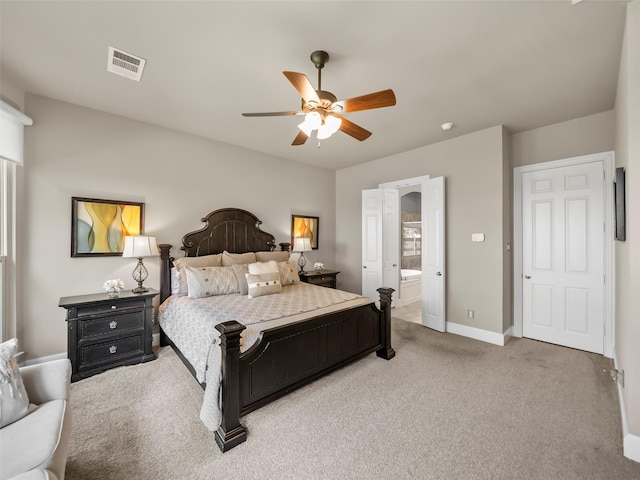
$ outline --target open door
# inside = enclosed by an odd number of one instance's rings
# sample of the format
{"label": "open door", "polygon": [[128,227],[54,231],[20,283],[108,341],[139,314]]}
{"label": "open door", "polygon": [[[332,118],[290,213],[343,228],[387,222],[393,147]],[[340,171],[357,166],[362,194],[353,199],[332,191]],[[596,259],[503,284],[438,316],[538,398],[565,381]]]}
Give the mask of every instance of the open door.
{"label": "open door", "polygon": [[444,176],[426,179],[422,184],[422,261],[423,278],[422,283],[422,324],[441,332],[446,332],[445,257],[445,187]]}
{"label": "open door", "polygon": [[[397,292],[399,288],[399,238],[400,234],[399,217],[399,192],[395,189],[370,189],[362,191],[362,295],[370,298],[375,301],[379,296],[376,290],[381,287],[393,288]],[[393,306],[396,302],[397,295],[393,295]]]}

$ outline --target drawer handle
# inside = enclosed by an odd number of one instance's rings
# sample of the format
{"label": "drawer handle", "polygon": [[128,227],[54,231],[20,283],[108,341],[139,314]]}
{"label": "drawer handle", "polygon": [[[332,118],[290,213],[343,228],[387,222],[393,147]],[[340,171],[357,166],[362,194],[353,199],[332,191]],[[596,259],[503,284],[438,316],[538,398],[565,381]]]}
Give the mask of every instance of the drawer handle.
{"label": "drawer handle", "polygon": [[111,354],[115,354],[117,351],[117,346],[113,345],[109,347],[109,351]]}
{"label": "drawer handle", "polygon": [[112,305],[111,308],[113,310],[117,309],[117,306],[116,305]]}
{"label": "drawer handle", "polygon": [[111,321],[109,325],[110,329],[116,329],[118,325],[117,321],[113,320],[114,321]]}

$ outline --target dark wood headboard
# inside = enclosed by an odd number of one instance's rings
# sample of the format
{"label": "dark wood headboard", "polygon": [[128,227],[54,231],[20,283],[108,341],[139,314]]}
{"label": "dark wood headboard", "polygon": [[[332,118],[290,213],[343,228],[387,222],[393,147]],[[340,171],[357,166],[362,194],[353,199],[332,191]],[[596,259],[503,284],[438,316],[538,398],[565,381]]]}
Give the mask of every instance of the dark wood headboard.
{"label": "dark wood headboard", "polygon": [[[236,208],[224,208],[212,212],[200,220],[206,224],[203,228],[183,235],[181,250],[185,251],[184,256],[191,257],[208,255],[221,253],[225,251],[232,253],[241,253],[259,251],[272,251],[275,247],[275,236],[263,231],[259,227],[262,222],[254,215],[248,211]],[[160,244],[161,261],[160,284],[160,303],[171,295],[171,280],[170,273],[173,259],[170,255],[171,244]],[[282,251],[289,250],[290,243],[280,243]]]}

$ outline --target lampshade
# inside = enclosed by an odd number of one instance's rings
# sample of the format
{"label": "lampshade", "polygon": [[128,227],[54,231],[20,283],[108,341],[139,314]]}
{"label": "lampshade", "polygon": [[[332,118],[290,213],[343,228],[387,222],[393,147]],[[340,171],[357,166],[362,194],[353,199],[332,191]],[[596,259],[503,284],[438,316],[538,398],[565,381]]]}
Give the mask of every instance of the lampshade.
{"label": "lampshade", "polygon": [[328,138],[332,135],[337,132],[341,125],[343,119],[331,115],[327,115],[324,120],[324,122],[318,129],[317,138],[321,140]]}
{"label": "lampshade", "polygon": [[310,238],[302,237],[296,237],[298,238],[294,238],[294,244],[292,250],[294,252],[301,252],[310,251],[312,250],[311,245],[311,240]]}
{"label": "lampshade", "polygon": [[145,236],[126,236],[122,256],[126,258],[130,257],[137,258],[159,256],[159,253],[155,237]]}

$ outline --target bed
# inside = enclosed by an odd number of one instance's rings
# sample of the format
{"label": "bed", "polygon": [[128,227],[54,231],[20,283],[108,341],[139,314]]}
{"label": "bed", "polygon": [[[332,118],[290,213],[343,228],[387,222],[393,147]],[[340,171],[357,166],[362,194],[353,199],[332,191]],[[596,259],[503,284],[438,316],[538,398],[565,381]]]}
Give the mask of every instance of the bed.
{"label": "bed", "polygon": [[[391,300],[393,289],[379,288],[379,307],[372,301],[356,295],[311,285],[298,283],[281,289],[312,297],[330,296],[337,303],[321,309],[289,316],[290,312],[284,315],[289,322],[283,324],[282,319],[272,319],[257,327],[250,320],[238,318],[214,324],[216,340],[212,341],[206,361],[205,382],[201,373],[203,360],[183,352],[174,340],[190,333],[188,321],[180,328],[175,321],[170,334],[162,327],[170,325],[164,319],[168,310],[176,311],[179,303],[216,302],[220,299],[196,299],[192,302],[172,293],[172,281],[174,261],[179,264],[181,260],[171,257],[171,244],[161,244],[160,312],[159,317],[161,345],[170,345],[205,390],[205,400],[212,386],[209,382],[219,374],[220,389],[213,390],[219,405],[219,424],[215,431],[215,440],[221,451],[225,452],[247,440],[247,430],[239,420],[242,416],[365,355],[375,352],[377,356],[389,360],[396,354],[391,345]],[[184,235],[181,248],[189,261],[203,261],[221,254],[236,259],[249,252],[264,256],[257,252],[274,252],[276,243],[274,236],[260,229],[261,221],[250,212],[235,207],[215,210],[201,220],[205,225],[200,229]],[[248,341],[243,337],[250,328],[254,330],[252,344],[247,348],[241,348]],[[238,304],[244,301],[244,295],[228,295],[230,301]],[[280,250],[287,253],[291,244],[281,243]],[[217,305],[213,307],[218,318],[225,318]],[[271,295],[270,303],[282,297]],[[219,358],[219,367],[212,359]],[[187,257],[204,257],[200,259],[191,259]],[[268,327],[256,332],[262,326]]]}

